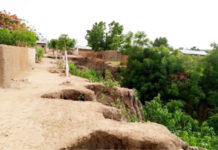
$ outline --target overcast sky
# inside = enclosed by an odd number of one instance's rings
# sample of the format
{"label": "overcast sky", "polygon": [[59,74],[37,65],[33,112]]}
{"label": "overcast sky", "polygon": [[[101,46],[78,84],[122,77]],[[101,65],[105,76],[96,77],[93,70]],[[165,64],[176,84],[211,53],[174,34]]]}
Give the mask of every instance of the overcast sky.
{"label": "overcast sky", "polygon": [[218,1],[216,0],[0,0],[0,9],[3,10],[9,11],[16,14],[20,17],[26,20],[31,24],[48,39],[57,38],[60,34],[65,33],[71,37],[77,39],[78,45],[84,46],[88,44],[85,39],[86,30],[91,28],[94,22],[105,21],[107,24],[114,20],[118,22],[124,26],[124,33],[131,31],[135,32],[139,30],[145,32],[152,41],[157,37],[166,37],[171,45],[176,48],[182,47],[189,48],[196,45],[198,48],[205,49],[210,48],[210,43],[214,42],[218,42]]}

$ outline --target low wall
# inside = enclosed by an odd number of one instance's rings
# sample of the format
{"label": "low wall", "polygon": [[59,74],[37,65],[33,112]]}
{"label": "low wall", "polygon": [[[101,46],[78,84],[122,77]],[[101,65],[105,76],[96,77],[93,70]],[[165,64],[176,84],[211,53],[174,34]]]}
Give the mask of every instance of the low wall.
{"label": "low wall", "polygon": [[10,87],[11,79],[12,79],[22,74],[30,69],[31,64],[33,65],[34,63],[32,59],[34,59],[35,61],[33,54],[34,56],[34,49],[28,50],[29,49],[25,47],[21,47],[9,46],[0,44],[0,87]]}
{"label": "low wall", "polygon": [[95,58],[97,58],[97,53],[93,51],[87,50],[80,50],[79,49],[78,54],[84,57]]}
{"label": "low wall", "polygon": [[120,61],[121,59],[121,54],[116,50],[108,50],[101,52],[104,60],[111,61]]}
{"label": "low wall", "polygon": [[34,67],[35,66],[36,56],[36,50],[33,48],[28,48],[28,59],[30,67]]}
{"label": "low wall", "polygon": [[93,58],[103,59],[107,61],[121,61],[121,54],[115,50],[108,50],[100,52],[96,52],[88,50],[79,50],[78,54],[84,57]]}
{"label": "low wall", "polygon": [[126,65],[128,61],[128,56],[126,55],[121,55],[121,60],[120,61],[124,64]]}

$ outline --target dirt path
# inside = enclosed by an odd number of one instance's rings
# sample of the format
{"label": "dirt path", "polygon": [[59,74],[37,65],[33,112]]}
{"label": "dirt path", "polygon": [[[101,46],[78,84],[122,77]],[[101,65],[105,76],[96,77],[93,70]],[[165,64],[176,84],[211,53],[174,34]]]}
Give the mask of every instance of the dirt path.
{"label": "dirt path", "polygon": [[[57,141],[62,140],[63,137],[55,132],[56,131],[50,133],[55,135],[45,134],[49,131],[43,131],[49,129],[51,125],[54,128],[60,126],[64,123],[66,123],[65,118],[69,116],[69,122],[74,118],[70,118],[72,114],[71,110],[75,110],[75,113],[85,113],[80,110],[80,105],[83,107],[88,107],[85,105],[92,105],[88,103],[82,104],[79,102],[75,102],[76,105],[66,105],[66,103],[72,104],[72,102],[60,100],[52,100],[44,99],[40,98],[42,94],[49,92],[57,91],[61,89],[72,88],[83,88],[82,85],[86,84],[86,80],[78,77],[72,76],[70,78],[72,86],[59,85],[65,81],[64,77],[54,73],[50,73],[48,69],[55,66],[55,64],[51,64],[52,60],[44,58],[42,63],[36,65],[35,69],[29,72],[27,77],[25,77],[26,81],[19,81],[23,79],[13,82],[13,88],[4,89],[0,89],[0,149],[38,149],[39,147],[43,147],[43,149],[50,149],[44,145],[49,145],[47,139],[53,145],[49,148],[53,149],[58,146],[52,143],[52,139],[56,139]],[[66,131],[62,131],[64,137]],[[52,116],[55,118],[50,118],[47,116]],[[64,116],[64,118],[60,117]]]}
{"label": "dirt path", "polygon": [[77,89],[85,89],[84,85],[88,84],[87,80],[78,77],[72,76],[70,78],[72,85],[70,86],[59,84],[65,82],[65,78],[56,73],[51,73],[47,70],[51,67],[55,67],[55,65],[51,63],[52,59],[43,59],[42,63],[36,65],[35,69],[29,72],[27,76],[28,81],[14,81],[13,88],[7,89],[0,89],[0,150],[53,150],[70,147],[73,148],[73,145],[77,144],[80,148],[84,146],[89,147],[104,147],[106,143],[108,147],[122,146],[128,149],[135,148],[140,148],[144,146],[144,149],[154,146],[154,149],[158,149],[162,148],[167,149],[181,149],[184,144],[180,139],[170,133],[164,126],[153,123],[132,123],[120,122],[109,119],[105,119],[103,113],[105,110],[116,111],[116,109],[106,106],[97,102],[70,101],[58,99],[42,99],[40,95],[50,92],[58,91],[62,89],[74,88]]}

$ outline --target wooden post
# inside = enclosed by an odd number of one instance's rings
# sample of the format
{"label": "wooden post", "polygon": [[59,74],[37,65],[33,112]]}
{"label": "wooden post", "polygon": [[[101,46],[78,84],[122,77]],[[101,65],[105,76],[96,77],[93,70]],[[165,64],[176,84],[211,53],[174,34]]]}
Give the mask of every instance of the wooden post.
{"label": "wooden post", "polygon": [[69,66],[68,62],[67,51],[65,49],[65,67],[66,65],[65,69],[66,77],[66,82],[69,82]]}

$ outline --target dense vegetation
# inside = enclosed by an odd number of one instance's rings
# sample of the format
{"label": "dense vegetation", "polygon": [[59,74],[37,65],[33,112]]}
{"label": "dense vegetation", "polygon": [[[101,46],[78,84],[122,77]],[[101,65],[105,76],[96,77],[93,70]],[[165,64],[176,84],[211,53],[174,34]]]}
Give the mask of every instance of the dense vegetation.
{"label": "dense vegetation", "polygon": [[[215,43],[212,44],[214,50],[204,57],[183,55],[177,50],[170,46],[167,39],[163,37],[156,38],[154,41],[150,41],[146,34],[142,30],[135,33],[130,32],[125,35],[122,33],[123,27],[117,23],[120,27],[110,28],[108,33],[104,22],[94,23],[92,30],[87,30],[86,40],[87,39],[89,45],[96,51],[100,51],[115,48],[128,56],[128,63],[126,68],[122,70],[121,80],[122,78],[121,85],[129,88],[136,89],[138,97],[144,105],[145,120],[152,121],[165,125],[174,133],[190,144],[210,149],[218,149],[218,140],[217,136],[218,132],[218,50],[218,45]],[[121,28],[120,32],[114,32],[117,40],[108,42],[107,41],[109,33],[114,33],[110,30],[116,30]],[[193,46],[192,50],[200,50]],[[109,45],[116,45],[115,47],[107,46]]]}
{"label": "dense vegetation", "polygon": [[17,46],[34,46],[36,45],[37,37],[35,33],[29,28],[26,25],[22,19],[19,19],[16,15],[12,15],[9,13],[8,13],[5,11],[1,12],[0,10],[0,44],[14,45]]}
{"label": "dense vegetation", "polygon": [[156,96],[154,100],[145,103],[144,112],[146,121],[150,121],[155,122],[165,125],[170,131],[178,136],[183,140],[188,142],[190,145],[203,147],[209,149],[218,149],[218,142],[217,144],[218,139],[212,127],[210,127],[206,121],[200,123],[189,115],[183,112],[182,108],[184,107],[184,101],[174,100],[168,102],[164,105],[162,101],[160,99],[160,95]]}
{"label": "dense vegetation", "polygon": [[28,46],[32,47],[30,46],[34,46],[36,45],[37,37],[34,32],[28,31],[29,30],[19,29],[11,31],[7,29],[2,28],[1,30],[0,28],[0,44],[12,45],[19,46]]}
{"label": "dense vegetation", "polygon": [[[165,125],[173,132],[192,145],[202,146],[211,149],[215,149],[214,146],[215,132],[217,135],[217,124],[218,120],[217,116],[218,110],[218,79],[218,49],[215,48],[208,56],[202,58],[194,56],[192,57],[181,54],[179,51],[168,48],[166,44],[164,45],[160,44],[155,46],[141,47],[133,45],[128,48],[129,53],[127,68],[124,70],[123,75],[122,86],[130,88],[135,88],[138,92],[139,98],[144,105],[145,103],[145,112],[151,111],[150,116],[145,116],[146,119],[160,123]],[[166,104],[178,100],[184,104],[184,108],[177,108],[172,112],[169,113],[167,107],[162,107],[161,103]],[[146,102],[153,99],[159,93],[162,101],[157,102],[160,108],[151,107],[155,102],[151,101],[150,104]],[[160,110],[165,116],[161,116],[161,114],[156,115]],[[184,116],[181,119],[174,115]],[[208,130],[204,132],[203,128]],[[196,120],[192,119],[193,116]]]}

